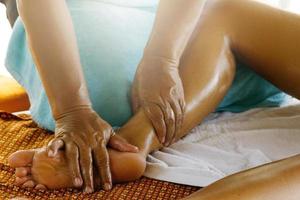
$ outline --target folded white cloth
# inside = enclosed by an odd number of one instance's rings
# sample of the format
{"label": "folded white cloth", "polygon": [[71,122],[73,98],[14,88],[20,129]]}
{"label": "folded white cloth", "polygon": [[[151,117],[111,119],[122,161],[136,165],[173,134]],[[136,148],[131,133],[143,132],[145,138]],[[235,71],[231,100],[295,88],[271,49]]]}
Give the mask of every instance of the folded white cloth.
{"label": "folded white cloth", "polygon": [[147,157],[147,168],[144,175],[148,177],[182,184],[204,187],[228,175],[263,164],[295,155],[300,153],[300,104],[289,106],[288,107],[255,109],[239,114],[226,113],[218,114],[212,114],[200,125],[195,128],[184,138],[169,147],[153,153]]}

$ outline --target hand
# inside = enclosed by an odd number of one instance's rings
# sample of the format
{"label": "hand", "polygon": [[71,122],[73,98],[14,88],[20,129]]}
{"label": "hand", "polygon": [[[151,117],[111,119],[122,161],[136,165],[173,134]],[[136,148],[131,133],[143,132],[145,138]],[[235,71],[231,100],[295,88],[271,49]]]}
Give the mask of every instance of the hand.
{"label": "hand", "polygon": [[181,79],[179,75],[178,68],[174,62],[161,58],[154,58],[152,59],[142,60],[137,70],[132,88],[132,103],[133,111],[136,112],[140,106],[143,108],[146,114],[151,121],[156,131],[159,140],[163,145],[167,146],[171,144],[175,141],[176,136],[180,131],[183,120],[185,109],[184,91]]}
{"label": "hand", "polygon": [[[111,137],[114,133],[112,127],[98,116],[97,113],[90,108],[79,108],[60,116],[56,121],[55,138],[49,143],[47,148],[48,156],[55,156],[59,149],[64,147],[70,170],[74,177],[73,182],[75,187],[80,187],[84,184],[84,188],[85,192],[90,193],[94,191],[93,174],[93,163],[101,176],[102,186],[105,190],[111,189],[112,185],[111,175],[108,154],[106,146]],[[112,147],[120,151],[138,152],[138,148],[129,144],[124,140],[121,140],[119,137],[115,136],[110,143]]]}

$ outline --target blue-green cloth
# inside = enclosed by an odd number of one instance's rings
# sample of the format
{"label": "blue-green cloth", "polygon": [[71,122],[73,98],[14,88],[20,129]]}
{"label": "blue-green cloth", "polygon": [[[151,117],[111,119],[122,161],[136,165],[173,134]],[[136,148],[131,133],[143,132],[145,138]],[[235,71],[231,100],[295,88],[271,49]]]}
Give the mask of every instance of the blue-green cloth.
{"label": "blue-green cloth", "polygon": [[[154,20],[158,0],[67,0],[75,28],[83,69],[93,107],[98,114],[113,126],[120,126],[126,122],[132,115],[130,104],[130,89],[137,66],[142,56],[143,50],[149,37]],[[6,60],[6,66],[8,70],[12,75],[26,90],[29,96],[31,104],[30,111],[34,120],[42,127],[53,131],[55,126],[48,100],[42,85],[27,44],[26,37],[23,25],[19,18],[14,26],[12,36],[9,45]],[[277,106],[281,104],[286,95],[263,79],[258,76],[243,64],[239,63],[237,69],[237,73],[233,85],[225,98],[216,111],[224,111],[241,112],[255,107],[266,106]],[[63,42],[60,48],[64,48]]]}

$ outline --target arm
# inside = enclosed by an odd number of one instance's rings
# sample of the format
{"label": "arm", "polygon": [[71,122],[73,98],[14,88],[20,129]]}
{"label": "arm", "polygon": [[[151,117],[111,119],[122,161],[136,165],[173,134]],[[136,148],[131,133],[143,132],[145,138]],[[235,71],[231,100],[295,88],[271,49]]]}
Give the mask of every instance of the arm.
{"label": "arm", "polygon": [[18,0],[18,7],[19,13],[24,23],[30,49],[47,95],[56,124],[55,133],[55,139],[48,144],[48,156],[55,156],[60,148],[64,147],[66,152],[66,156],[73,179],[74,186],[80,187],[84,184],[86,193],[94,191],[93,176],[93,170],[92,163],[94,162],[97,169],[101,175],[102,183],[105,189],[111,189],[111,178],[108,154],[106,149],[106,145],[113,132],[112,127],[98,116],[96,112],[92,109],[91,103],[81,67],[80,59],[74,30],[71,18],[65,0]]}
{"label": "arm", "polygon": [[[150,38],[144,52],[145,59],[152,56],[159,57],[177,62],[179,61],[190,38],[192,34],[195,29],[197,23],[202,12],[201,12],[206,1],[206,0],[161,0],[157,12],[156,18]],[[175,66],[178,67],[178,64]]]}
{"label": "arm", "polygon": [[204,0],[162,0],[159,5],[156,18],[151,36],[145,49],[144,54],[137,71],[132,89],[132,106],[135,113],[139,107],[142,107],[155,128],[158,137],[161,143],[168,145],[174,142],[177,135],[181,128],[185,111],[184,92],[181,79],[178,72],[178,68],[181,57],[195,29],[197,23],[201,14],[202,9],[206,1]]}

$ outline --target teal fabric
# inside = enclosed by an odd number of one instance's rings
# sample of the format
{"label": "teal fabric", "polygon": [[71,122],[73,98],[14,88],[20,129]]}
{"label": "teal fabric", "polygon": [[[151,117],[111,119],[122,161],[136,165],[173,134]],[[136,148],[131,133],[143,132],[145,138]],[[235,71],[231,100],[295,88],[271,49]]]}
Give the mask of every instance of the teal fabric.
{"label": "teal fabric", "polygon": [[[153,24],[158,0],[68,0],[68,4],[72,17],[77,37],[83,70],[87,83],[93,107],[98,114],[113,126],[120,126],[126,122],[132,114],[130,104],[130,89],[136,68],[141,58]],[[53,131],[55,127],[47,97],[42,85],[27,44],[24,28],[20,19],[18,19],[14,26],[6,58],[6,66],[8,70],[13,76],[27,91],[30,99],[31,105],[30,109],[33,119],[42,127]],[[232,87],[216,111],[224,111],[241,112],[254,107],[263,106],[278,106],[283,100],[285,95],[280,91],[248,69],[245,65],[239,63],[237,69],[236,77]],[[64,49],[64,44],[61,44],[61,48]]]}

